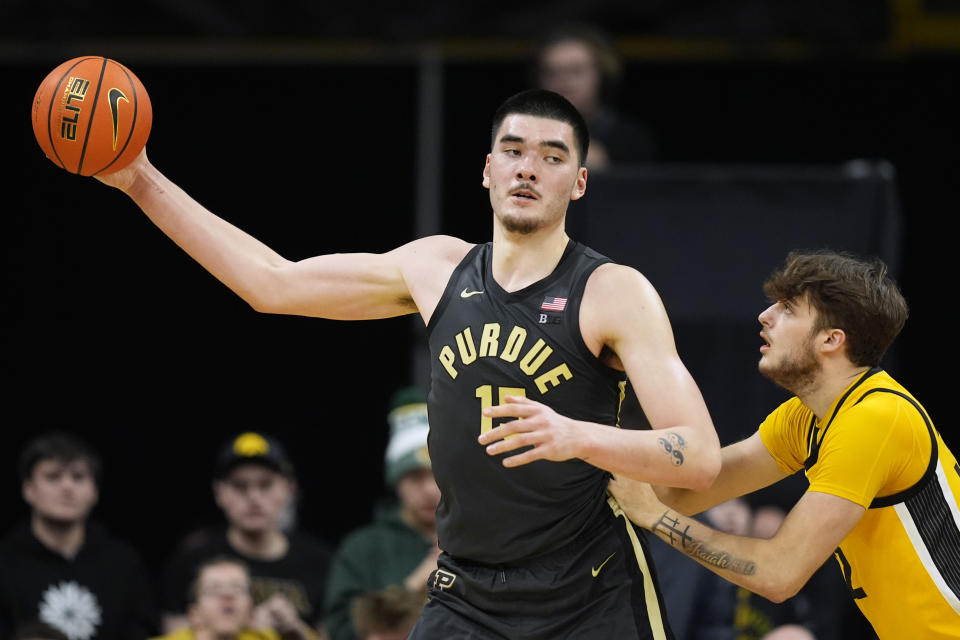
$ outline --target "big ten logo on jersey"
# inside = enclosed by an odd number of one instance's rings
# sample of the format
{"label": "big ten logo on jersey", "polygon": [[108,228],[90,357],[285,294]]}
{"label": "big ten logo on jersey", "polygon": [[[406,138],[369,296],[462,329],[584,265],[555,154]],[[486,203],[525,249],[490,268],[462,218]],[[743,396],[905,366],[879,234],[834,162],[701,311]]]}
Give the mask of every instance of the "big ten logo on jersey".
{"label": "big ten logo on jersey", "polygon": [[554,364],[544,372],[539,373],[555,350],[539,337],[533,345],[525,349],[529,330],[519,326],[512,326],[501,349],[502,326],[498,323],[487,323],[481,328],[479,346],[475,340],[471,327],[466,327],[455,335],[456,352],[451,345],[444,345],[439,352],[438,359],[452,379],[456,379],[458,375],[457,365],[469,366],[481,358],[496,358],[509,363],[516,363],[521,371],[528,376],[534,377],[534,382],[541,394],[545,394],[552,388],[573,377],[571,370],[565,362]]}
{"label": "big ten logo on jersey", "polygon": [[544,313],[540,313],[538,322],[541,324],[561,324],[561,317]]}
{"label": "big ten logo on jersey", "polygon": [[85,96],[91,81],[81,78],[73,77],[67,81],[61,100],[61,118],[60,137],[66,140],[75,141],[77,137],[77,124]]}

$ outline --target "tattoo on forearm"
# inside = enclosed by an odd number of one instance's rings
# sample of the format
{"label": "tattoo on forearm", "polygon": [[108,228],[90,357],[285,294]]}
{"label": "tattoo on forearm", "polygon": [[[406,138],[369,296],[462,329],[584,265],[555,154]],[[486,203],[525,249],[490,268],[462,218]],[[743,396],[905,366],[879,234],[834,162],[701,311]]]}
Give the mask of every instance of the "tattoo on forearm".
{"label": "tattoo on forearm", "polygon": [[683,464],[684,458],[682,451],[686,448],[686,440],[681,436],[671,432],[666,432],[663,436],[658,438],[658,443],[665,452],[672,457],[672,461],[675,466],[679,466]]}
{"label": "tattoo on forearm", "polygon": [[756,571],[756,566],[754,562],[747,560],[733,557],[727,552],[709,547],[705,542],[689,535],[689,525],[681,525],[679,517],[673,517],[667,510],[655,524],[652,531],[662,539],[671,545],[678,548],[688,555],[709,565],[744,575],[753,575]]}

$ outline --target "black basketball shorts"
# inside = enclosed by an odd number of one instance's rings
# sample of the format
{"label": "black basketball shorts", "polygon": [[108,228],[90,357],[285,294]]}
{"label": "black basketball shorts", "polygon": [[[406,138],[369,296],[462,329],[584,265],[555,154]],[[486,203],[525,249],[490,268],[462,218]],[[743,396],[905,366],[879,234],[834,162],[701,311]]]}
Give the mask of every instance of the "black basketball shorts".
{"label": "black basketball shorts", "polygon": [[673,640],[654,570],[643,538],[612,497],[607,497],[610,509],[597,524],[564,548],[519,564],[501,566],[472,563],[442,553],[429,583],[428,599],[420,618],[409,636],[409,640]]}

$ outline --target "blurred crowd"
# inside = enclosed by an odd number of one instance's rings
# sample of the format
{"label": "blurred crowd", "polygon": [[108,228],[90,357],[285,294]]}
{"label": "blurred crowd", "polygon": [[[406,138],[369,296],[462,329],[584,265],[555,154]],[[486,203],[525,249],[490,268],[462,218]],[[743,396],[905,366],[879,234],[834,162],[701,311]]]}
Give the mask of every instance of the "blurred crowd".
{"label": "blurred crowd", "polygon": [[[34,438],[20,453],[20,478],[29,516],[0,539],[0,638],[44,640],[126,639],[130,640],[287,639],[310,640],[400,640],[406,637],[426,599],[427,585],[440,553],[433,522],[440,499],[427,450],[428,421],[425,394],[410,386],[394,392],[386,419],[391,434],[383,457],[387,499],[372,506],[372,520],[332,545],[298,526],[296,515],[297,482],[294,462],[284,443],[267,432],[240,432],[224,443],[211,462],[212,498],[223,514],[224,526],[181,531],[173,521],[165,524],[180,540],[157,576],[148,570],[135,544],[115,537],[93,515],[100,489],[101,459],[95,448],[74,434],[54,431]],[[831,566],[792,599],[778,605],[725,581],[648,534],[670,621],[677,639],[800,640],[858,637],[842,606],[849,603],[839,575]],[[742,535],[771,538],[781,523],[785,512],[777,505],[754,505],[736,498],[699,516],[717,528]]]}
{"label": "blurred crowd", "polygon": [[346,535],[336,547],[298,526],[296,515],[297,480],[294,464],[286,445],[267,432],[240,432],[224,443],[211,462],[212,498],[223,514],[223,526],[185,530],[174,521],[161,524],[180,540],[160,572],[150,572],[135,544],[112,535],[93,514],[99,496],[102,461],[97,449],[75,434],[61,431],[44,434],[27,443],[20,456],[21,491],[30,515],[0,539],[0,638],[43,639],[207,640],[214,639],[383,640],[405,638],[426,598],[427,581],[439,553],[433,519],[440,497],[427,452],[427,408],[424,393],[412,387],[396,391],[388,417],[390,440],[385,453],[384,475],[390,491],[370,523]]}

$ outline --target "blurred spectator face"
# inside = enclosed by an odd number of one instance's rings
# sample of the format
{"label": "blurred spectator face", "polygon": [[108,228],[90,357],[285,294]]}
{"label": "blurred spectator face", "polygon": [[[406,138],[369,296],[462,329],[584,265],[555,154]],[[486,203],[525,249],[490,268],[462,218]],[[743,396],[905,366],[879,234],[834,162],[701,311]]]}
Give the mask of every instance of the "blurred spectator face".
{"label": "blurred spectator face", "polygon": [[67,462],[55,459],[45,459],[36,463],[29,479],[24,482],[22,490],[24,498],[36,514],[45,519],[57,522],[72,523],[85,520],[98,499],[98,491],[88,463],[83,460],[75,460]]}
{"label": "blurred spectator face", "polygon": [[430,469],[423,468],[410,471],[401,477],[396,486],[397,494],[404,510],[410,514],[420,524],[430,527],[434,526],[436,510],[440,500],[440,491]]}
{"label": "blurred spectator face", "polygon": [[543,50],[539,64],[540,87],[559,93],[572,103],[584,117],[588,119],[599,109],[602,79],[598,64],[592,51],[586,43],[576,40],[564,40],[551,45]]}
{"label": "blurred spectator face", "polygon": [[197,582],[195,603],[190,607],[188,614],[190,625],[194,632],[203,631],[216,638],[232,638],[249,625],[253,609],[249,577],[247,573],[242,567],[232,563],[212,564],[202,570]]}
{"label": "blurred spectator face", "polygon": [[735,498],[708,509],[705,515],[715,528],[725,532],[737,535],[747,535],[750,531],[752,519],[752,512],[748,503],[741,499]]}
{"label": "blurred spectator face", "polygon": [[751,534],[755,537],[768,539],[773,537],[779,529],[785,518],[786,514],[782,509],[776,506],[771,505],[760,507],[755,511]]}
{"label": "blurred spectator face", "polygon": [[225,477],[214,484],[216,502],[224,512],[231,525],[245,532],[254,533],[262,532],[279,527],[280,520],[294,495],[294,483],[287,476],[259,464],[244,464],[235,468]]}

